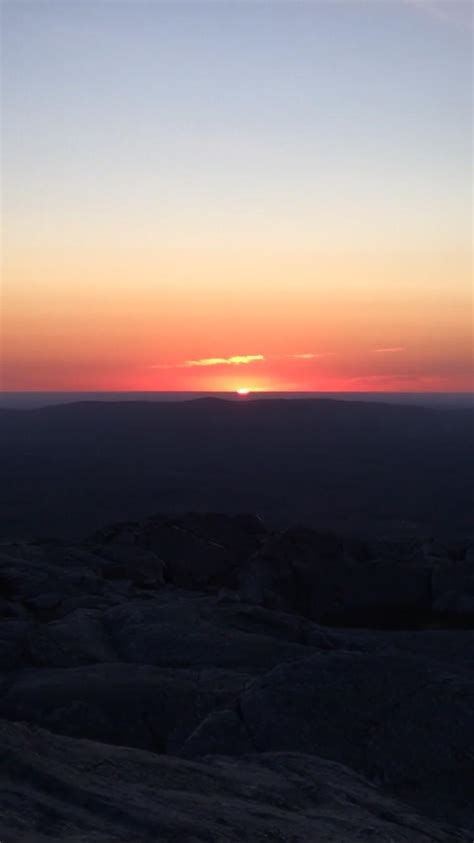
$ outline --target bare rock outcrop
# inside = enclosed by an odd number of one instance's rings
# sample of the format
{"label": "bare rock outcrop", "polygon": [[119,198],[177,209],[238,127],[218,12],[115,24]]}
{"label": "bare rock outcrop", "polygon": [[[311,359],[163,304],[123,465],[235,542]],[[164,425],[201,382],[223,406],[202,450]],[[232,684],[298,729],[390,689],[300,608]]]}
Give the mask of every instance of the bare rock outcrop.
{"label": "bare rock outcrop", "polygon": [[45,843],[52,840],[62,843],[117,843],[121,841],[196,843],[200,841],[263,843],[290,840],[294,843],[358,843],[362,840],[393,843],[468,843],[468,837],[461,831],[436,824],[389,797],[348,768],[311,755],[291,753],[252,754],[237,758],[217,756],[196,762],[154,754],[140,750],[62,737],[34,727],[0,721],[0,752],[4,762],[0,768],[0,830],[5,843]]}

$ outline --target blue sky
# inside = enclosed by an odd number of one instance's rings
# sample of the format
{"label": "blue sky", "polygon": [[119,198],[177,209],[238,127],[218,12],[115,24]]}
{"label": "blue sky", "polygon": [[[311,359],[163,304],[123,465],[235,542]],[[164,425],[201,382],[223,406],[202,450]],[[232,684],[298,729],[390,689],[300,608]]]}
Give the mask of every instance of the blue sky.
{"label": "blue sky", "polygon": [[148,204],[151,184],[171,199],[198,191],[199,200],[244,203],[253,191],[273,205],[276,193],[298,198],[307,189],[331,202],[336,194],[382,203],[392,187],[397,195],[402,179],[415,204],[429,200],[434,188],[448,203],[466,191],[466,174],[470,159],[470,65],[469,4],[379,0],[364,2],[184,2],[39,2],[4,3],[4,131],[7,200],[22,188],[64,192],[64,183],[99,196],[107,186],[119,199],[125,192]]}

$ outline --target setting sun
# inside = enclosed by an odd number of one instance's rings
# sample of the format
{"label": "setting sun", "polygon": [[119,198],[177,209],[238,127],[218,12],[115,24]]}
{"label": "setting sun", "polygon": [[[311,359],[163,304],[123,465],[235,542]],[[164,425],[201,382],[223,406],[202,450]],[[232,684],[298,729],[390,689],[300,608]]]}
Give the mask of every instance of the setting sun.
{"label": "setting sun", "polygon": [[247,395],[251,392],[250,388],[244,387],[242,387],[236,390],[237,394],[243,396]]}

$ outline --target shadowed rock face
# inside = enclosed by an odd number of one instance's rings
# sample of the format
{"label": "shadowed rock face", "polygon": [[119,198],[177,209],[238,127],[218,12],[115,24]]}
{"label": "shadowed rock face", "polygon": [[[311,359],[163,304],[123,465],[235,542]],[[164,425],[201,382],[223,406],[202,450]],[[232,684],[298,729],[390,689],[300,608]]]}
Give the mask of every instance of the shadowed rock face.
{"label": "shadowed rock face", "polygon": [[386,843],[460,843],[468,838],[452,829],[444,830],[391,799],[348,768],[311,755],[288,753],[248,755],[235,759],[217,755],[195,763],[138,750],[64,738],[24,725],[0,721],[0,749],[5,762],[0,769],[0,808],[5,838],[21,843],[42,843],[49,840],[72,841],[195,841],[317,841],[321,843],[356,843],[363,839]]}
{"label": "shadowed rock face", "polygon": [[474,734],[474,682],[471,674],[425,663],[421,658],[391,653],[379,654],[333,652],[329,654],[319,654],[293,665],[281,665],[243,691],[239,703],[242,720],[253,742],[260,751],[308,751],[343,762],[380,783],[409,802],[415,792],[417,804],[426,805],[437,799],[445,806],[452,804],[465,816],[469,813],[472,789],[472,750]]}
{"label": "shadowed rock face", "polygon": [[[432,607],[444,597],[453,612],[469,613],[470,549],[466,543],[451,550],[431,544],[367,542],[301,528],[270,534],[257,518],[188,515],[181,521],[160,516],[106,529],[81,546],[54,543],[2,545],[0,556],[0,753],[9,762],[0,769],[1,840],[23,841],[204,840],[269,840],[408,843],[472,841],[474,826],[471,797],[474,753],[473,630],[424,628],[442,617]],[[383,629],[378,616],[391,612],[395,629]],[[322,626],[320,620],[335,617],[346,628]],[[346,626],[353,618],[366,620],[365,629]],[[412,615],[419,630],[409,630]]]}
{"label": "shadowed rock face", "polygon": [[121,552],[124,559],[133,559],[133,554],[156,553],[164,562],[167,581],[177,586],[194,589],[227,587],[236,588],[238,581],[238,574],[241,563],[257,549],[265,532],[264,524],[256,516],[248,515],[226,516],[212,513],[203,515],[190,513],[180,518],[159,515],[136,522],[130,522],[97,532],[90,541],[93,546],[97,540],[100,553],[105,544],[106,558]]}
{"label": "shadowed rock face", "polygon": [[110,743],[146,748],[160,753],[177,749],[211,709],[228,704],[245,683],[245,678],[233,675],[229,677],[216,671],[203,674],[159,670],[148,665],[104,664],[78,668],[35,671],[25,671],[3,692],[0,704],[0,715],[10,719],[21,720],[42,725],[56,732],[74,737],[85,737]]}
{"label": "shadowed rock face", "polygon": [[368,541],[305,528],[294,528],[280,532],[267,531],[259,518],[250,515],[234,516],[189,514],[181,518],[158,515],[135,522],[125,522],[100,531],[82,545],[68,546],[47,542],[0,546],[0,617],[19,617],[28,609],[39,619],[51,620],[74,608],[102,609],[120,602],[136,588],[149,592],[150,596],[165,585],[205,592],[239,591],[243,601],[278,611],[301,615],[321,623],[342,626],[412,627],[437,625],[474,626],[474,546],[465,540],[445,546],[431,541]]}
{"label": "shadowed rock face", "polygon": [[431,556],[431,545],[413,542],[401,543],[366,543],[327,533],[300,528],[269,535],[256,552],[241,565],[239,576],[240,592],[244,600],[273,609],[299,614],[323,623],[350,626],[406,627],[436,623],[474,625],[474,567],[470,560],[470,546],[466,544],[452,549],[439,548],[439,556]]}

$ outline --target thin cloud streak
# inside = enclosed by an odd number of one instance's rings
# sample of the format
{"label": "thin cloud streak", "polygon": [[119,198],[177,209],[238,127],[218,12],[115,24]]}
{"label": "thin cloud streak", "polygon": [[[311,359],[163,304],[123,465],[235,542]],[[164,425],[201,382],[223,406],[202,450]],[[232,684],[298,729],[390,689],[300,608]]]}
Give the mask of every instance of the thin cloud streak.
{"label": "thin cloud streak", "polygon": [[187,368],[192,367],[228,365],[247,365],[254,362],[260,362],[266,360],[263,355],[257,354],[259,355],[238,355],[227,358],[206,358],[202,359],[185,361],[183,365]]}
{"label": "thin cloud streak", "polygon": [[401,346],[396,346],[392,347],[384,347],[372,349],[372,353],[380,354],[391,353],[399,353],[405,351],[407,347]]}
{"label": "thin cloud streak", "polygon": [[222,357],[202,358],[173,363],[154,364],[148,367],[154,369],[174,369],[204,367],[221,366],[237,366],[279,360],[298,360],[302,361],[315,359],[329,356],[333,356],[336,352],[322,352],[318,353],[304,353],[266,356],[261,354],[247,355],[237,355],[226,358]]}
{"label": "thin cloud streak", "polygon": [[285,355],[285,359],[306,360],[310,360],[324,357],[333,356],[335,355],[335,352],[322,352],[320,353],[309,353],[295,354]]}
{"label": "thin cloud streak", "polygon": [[188,360],[178,363],[155,364],[150,368],[165,369],[188,368],[201,367],[224,366],[230,366],[247,365],[251,363],[265,361],[266,358],[260,354],[255,355],[237,355],[226,358],[219,357],[211,358],[204,358],[193,360]]}

